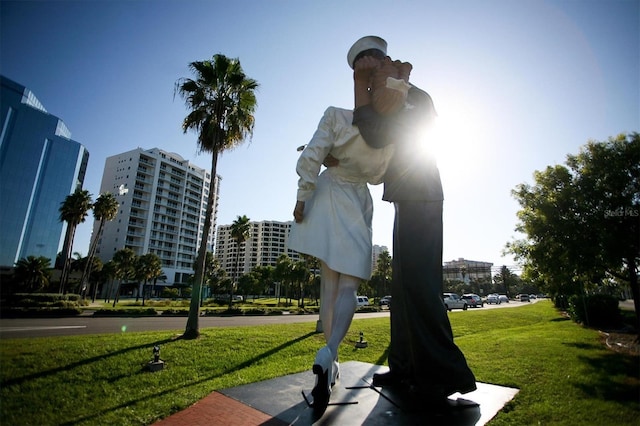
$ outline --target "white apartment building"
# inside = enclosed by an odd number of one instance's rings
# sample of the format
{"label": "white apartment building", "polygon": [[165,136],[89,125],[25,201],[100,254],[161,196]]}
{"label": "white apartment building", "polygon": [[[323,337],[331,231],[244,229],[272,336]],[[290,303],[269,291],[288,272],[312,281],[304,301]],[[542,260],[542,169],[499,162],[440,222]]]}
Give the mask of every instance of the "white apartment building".
{"label": "white apartment building", "polygon": [[[202,237],[211,176],[210,172],[191,163],[180,156],[157,148],[147,150],[137,149],[106,158],[100,193],[109,192],[114,194],[120,205],[117,215],[112,221],[106,222],[98,241],[96,255],[104,262],[110,261],[115,252],[124,248],[130,248],[138,255],[154,253],[160,257],[166,284],[186,283],[188,278],[194,274],[194,264]],[[218,175],[215,184],[215,203],[207,250],[213,251],[214,234],[219,198],[219,184],[221,179]],[[93,231],[95,236],[99,224],[95,222]]]}
{"label": "white apartment building", "polygon": [[[275,221],[263,221],[259,222],[251,222],[250,238],[240,245],[240,256],[238,262],[239,276],[248,273],[256,266],[276,266],[277,260],[282,254],[286,254],[294,261],[300,260],[301,256],[296,252],[288,248],[288,240],[289,232],[293,223],[292,221],[283,222]],[[233,280],[237,278],[235,271],[237,243],[231,236],[231,225],[219,225],[216,234],[216,249],[215,256],[222,267]],[[373,245],[372,264],[374,270],[380,253],[389,249],[385,246]]]}
{"label": "white apartment building", "polygon": [[444,262],[443,271],[443,278],[446,280],[455,280],[462,281],[468,284],[471,280],[487,279],[491,280],[492,277],[491,270],[493,263],[487,262],[468,260],[459,257],[458,260],[453,260],[448,262]]}
{"label": "white apartment building", "polygon": [[373,244],[372,249],[372,273],[376,271],[378,259],[381,253],[385,251],[389,252],[388,247],[386,246],[382,246]]}
{"label": "white apartment building", "polygon": [[288,249],[288,241],[289,231],[293,222],[262,221],[260,222],[251,222],[250,238],[240,245],[240,254],[238,266],[239,273],[235,274],[237,245],[231,234],[231,225],[219,225],[216,234],[216,248],[215,255],[221,266],[234,281],[239,276],[247,273],[257,266],[276,266],[278,257],[282,254],[287,254],[294,262],[300,259],[298,253]]}

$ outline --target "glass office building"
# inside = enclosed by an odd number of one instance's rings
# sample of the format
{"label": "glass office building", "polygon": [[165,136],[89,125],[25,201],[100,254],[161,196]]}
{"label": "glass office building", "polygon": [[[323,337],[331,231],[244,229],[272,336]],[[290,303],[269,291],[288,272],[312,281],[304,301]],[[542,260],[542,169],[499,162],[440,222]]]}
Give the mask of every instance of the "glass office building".
{"label": "glass office building", "polygon": [[32,255],[50,257],[52,267],[57,254],[62,248],[66,223],[59,221],[59,208],[65,197],[82,187],[85,175],[89,154],[84,146],[70,138],[71,134],[62,120],[48,113],[31,91],[10,79],[0,76],[1,81],[0,100],[0,209],[0,267],[11,267],[21,258]]}

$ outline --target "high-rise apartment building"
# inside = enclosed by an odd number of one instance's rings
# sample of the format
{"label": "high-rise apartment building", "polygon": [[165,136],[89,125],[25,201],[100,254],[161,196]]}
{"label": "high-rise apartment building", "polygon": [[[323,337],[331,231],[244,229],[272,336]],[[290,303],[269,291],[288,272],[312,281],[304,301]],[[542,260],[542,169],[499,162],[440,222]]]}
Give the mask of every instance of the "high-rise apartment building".
{"label": "high-rise apartment building", "polygon": [[[106,223],[98,240],[96,254],[104,262],[111,260],[115,252],[124,248],[130,248],[138,255],[154,253],[160,257],[167,284],[187,283],[189,277],[194,274],[194,264],[203,233],[207,200],[209,196],[215,197],[212,225],[207,244],[208,250],[212,252],[218,203],[220,176],[215,180],[215,194],[208,194],[212,173],[185,160],[177,154],[167,152],[157,148],[146,150],[137,149],[106,158],[100,191],[113,193],[120,204],[116,218]],[[94,223],[94,236],[99,226]]]}
{"label": "high-rise apartment building", "polygon": [[388,247],[386,246],[382,246],[373,244],[372,249],[372,273],[376,271],[379,256],[384,252],[389,252]]}
{"label": "high-rise apartment building", "polygon": [[221,266],[231,278],[236,279],[240,275],[250,272],[256,266],[275,266],[280,255],[286,254],[295,261],[300,259],[298,253],[288,249],[288,237],[292,222],[263,221],[259,222],[251,222],[250,238],[240,245],[240,256],[238,262],[238,275],[235,270],[236,266],[237,245],[231,234],[231,225],[219,225],[216,235],[216,248],[215,255]]}
{"label": "high-rise apartment building", "polygon": [[43,256],[49,258],[53,266],[58,252],[62,250],[67,223],[59,221],[59,208],[65,198],[83,185],[89,154],[85,147],[72,139],[69,130],[61,119],[49,113],[31,91],[10,79],[0,76],[0,117],[1,121],[0,136],[0,213],[0,266],[11,267],[21,258],[29,256]]}

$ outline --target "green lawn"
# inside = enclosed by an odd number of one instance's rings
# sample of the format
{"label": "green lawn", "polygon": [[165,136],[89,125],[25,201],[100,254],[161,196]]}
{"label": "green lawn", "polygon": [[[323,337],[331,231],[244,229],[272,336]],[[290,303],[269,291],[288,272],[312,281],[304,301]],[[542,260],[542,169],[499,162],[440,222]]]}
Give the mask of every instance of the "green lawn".
{"label": "green lawn", "polygon": [[[323,345],[322,334],[315,334],[315,323],[203,329],[201,338],[193,341],[171,340],[175,337],[169,332],[128,333],[106,335],[0,340],[0,425],[50,425],[67,424],[90,425],[146,425],[185,408],[213,391],[302,371],[309,368],[317,349]],[[520,392],[489,424],[496,425],[560,424],[565,425],[638,425],[640,420],[640,377],[639,359],[609,351],[601,344],[598,332],[584,328],[559,315],[548,300],[521,307],[505,309],[455,311],[449,314],[457,343],[464,352],[478,381],[519,388]],[[340,359],[385,364],[389,340],[389,318],[355,320],[340,350]],[[161,358],[168,363],[163,371],[153,373],[145,372],[142,366],[152,358],[152,347],[157,344],[161,345]],[[369,344],[367,349],[354,349],[361,330]]]}

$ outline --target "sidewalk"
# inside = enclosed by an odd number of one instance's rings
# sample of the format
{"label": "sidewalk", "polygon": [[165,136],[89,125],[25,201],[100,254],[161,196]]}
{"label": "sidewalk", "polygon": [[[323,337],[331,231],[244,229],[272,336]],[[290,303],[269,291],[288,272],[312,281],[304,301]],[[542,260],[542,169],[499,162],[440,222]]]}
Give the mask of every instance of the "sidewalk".
{"label": "sidewalk", "polygon": [[154,426],[209,426],[214,425],[237,426],[256,426],[260,425],[269,426],[283,426],[288,424],[280,420],[224,395],[218,392],[213,392],[208,396],[189,407],[164,419],[154,423]]}
{"label": "sidewalk", "polygon": [[387,367],[355,361],[342,363],[339,381],[332,390],[330,403],[323,415],[318,419],[306,400],[316,379],[310,370],[298,373],[216,391],[186,409],[157,422],[152,426],[198,426],[213,425],[236,426],[265,426],[304,425],[325,426],[366,424],[371,425],[402,426],[424,424],[443,424],[465,426],[483,426],[490,420],[518,393],[518,389],[477,382],[478,389],[465,395],[455,394],[449,397],[450,410],[435,410],[427,404],[416,406],[414,402],[407,401],[392,389],[374,388],[369,381],[375,372],[387,371]]}

